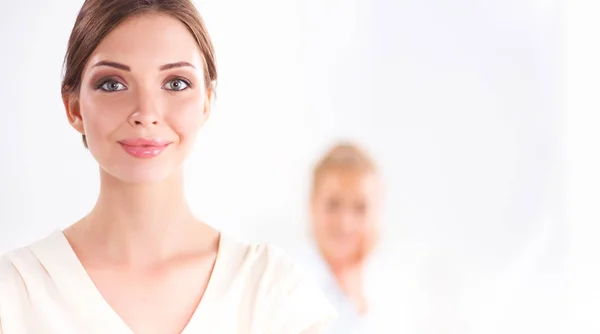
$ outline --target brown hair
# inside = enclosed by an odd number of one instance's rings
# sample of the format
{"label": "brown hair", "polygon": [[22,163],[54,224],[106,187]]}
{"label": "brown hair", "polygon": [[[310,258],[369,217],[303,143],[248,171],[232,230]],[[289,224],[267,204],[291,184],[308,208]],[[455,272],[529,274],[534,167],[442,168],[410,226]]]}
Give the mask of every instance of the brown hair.
{"label": "brown hair", "polygon": [[314,168],[313,173],[312,193],[313,195],[322,177],[327,171],[336,170],[349,170],[367,173],[377,173],[378,169],[373,160],[363,149],[352,143],[348,142],[342,142],[330,148],[327,152],[318,162]]}
{"label": "brown hair", "polygon": [[[77,95],[80,89],[83,71],[92,53],[100,43],[114,28],[127,19],[135,16],[150,13],[170,15],[183,23],[195,38],[203,56],[204,64],[204,78],[206,87],[209,88],[217,80],[217,74],[213,46],[203,20],[191,0],[86,0],[83,5],[78,15],[70,36],[64,62],[64,74],[61,89],[62,95]],[[83,141],[87,148],[85,135],[83,135]]]}

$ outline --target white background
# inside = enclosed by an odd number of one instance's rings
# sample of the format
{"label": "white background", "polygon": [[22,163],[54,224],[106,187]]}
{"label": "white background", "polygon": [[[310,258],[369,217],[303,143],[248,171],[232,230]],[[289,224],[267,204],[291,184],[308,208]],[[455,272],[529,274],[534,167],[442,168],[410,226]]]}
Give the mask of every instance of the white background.
{"label": "white background", "polygon": [[[386,187],[383,248],[388,263],[381,275],[394,274],[414,283],[407,298],[389,306],[410,309],[417,318],[414,333],[565,333],[564,320],[566,289],[567,226],[564,222],[561,49],[562,9],[557,0],[448,1],[316,0],[196,1],[215,44],[219,71],[218,98],[212,117],[203,131],[187,167],[188,198],[200,218],[240,238],[269,241],[294,252],[307,236],[306,201],[311,165],[337,139],[354,139],[367,148],[381,165]],[[0,16],[0,91],[3,149],[0,170],[0,252],[24,245],[82,217],[94,203],[98,187],[97,166],[66,121],[60,98],[61,66],[70,30],[82,2],[73,0],[16,2],[3,0]]]}
{"label": "white background", "polygon": [[600,80],[600,44],[596,41],[600,28],[600,1],[575,0],[569,1],[566,7],[565,54],[565,117],[566,177],[566,220],[568,224],[570,243],[568,258],[568,322],[569,333],[600,333],[600,291],[599,287],[600,277],[600,154],[599,148],[600,138]]}

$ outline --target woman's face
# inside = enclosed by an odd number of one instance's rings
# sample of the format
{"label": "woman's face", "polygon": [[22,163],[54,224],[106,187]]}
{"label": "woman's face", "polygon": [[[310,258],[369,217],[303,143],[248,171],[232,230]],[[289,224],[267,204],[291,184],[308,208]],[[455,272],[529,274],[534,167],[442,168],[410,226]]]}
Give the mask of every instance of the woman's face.
{"label": "woman's face", "polygon": [[313,227],[317,242],[324,256],[331,262],[338,264],[349,263],[362,260],[372,248],[376,238],[378,215],[379,190],[376,176],[370,173],[348,170],[331,170],[326,172],[318,179],[312,202]]}
{"label": "woman's face", "polygon": [[79,98],[65,100],[71,124],[86,137],[89,150],[105,172],[125,182],[136,183],[159,181],[180,170],[193,145],[198,131],[207,119],[210,109],[210,92],[204,87],[203,58],[196,41],[186,27],[178,20],[169,16],[152,14],[131,18],[118,26],[102,40],[91,56],[84,69]]}

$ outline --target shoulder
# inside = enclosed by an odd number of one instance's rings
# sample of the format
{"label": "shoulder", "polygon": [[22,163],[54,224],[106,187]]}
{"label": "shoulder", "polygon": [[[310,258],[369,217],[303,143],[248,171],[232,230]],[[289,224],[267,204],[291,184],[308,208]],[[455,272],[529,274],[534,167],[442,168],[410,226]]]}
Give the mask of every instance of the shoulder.
{"label": "shoulder", "polygon": [[0,255],[0,316],[5,313],[7,307],[17,305],[25,301],[28,294],[28,285],[31,280],[29,276],[40,266],[36,263],[35,258],[29,248],[24,247]]}
{"label": "shoulder", "polygon": [[14,283],[17,279],[22,281],[22,272],[27,270],[28,267],[35,267],[36,263],[35,257],[29,248],[29,247],[18,248],[0,255],[0,289],[10,283]]}
{"label": "shoulder", "polygon": [[28,294],[34,286],[44,285],[49,275],[44,264],[40,258],[40,251],[45,252],[54,246],[54,241],[56,232],[39,240],[30,245],[9,251],[0,255],[0,305],[5,300],[10,298],[11,296],[15,298],[24,294]]}
{"label": "shoulder", "polygon": [[312,281],[317,281],[316,277],[319,272],[321,262],[318,257],[313,254],[312,248],[304,247],[299,250],[286,250],[273,244],[267,243],[246,243],[233,239],[227,238],[225,250],[226,248],[229,254],[233,249],[238,255],[240,269],[249,269],[253,272],[262,274],[261,276],[271,277],[277,280],[284,280],[293,281],[301,279]]}
{"label": "shoulder", "polygon": [[271,326],[277,329],[276,332],[298,334],[316,326],[327,324],[337,316],[336,312],[312,277],[305,272],[300,265],[281,248],[271,244],[249,244],[229,240],[226,249],[230,250],[234,249],[238,256],[235,267],[231,272],[233,279],[247,287],[249,293],[260,298],[259,304],[260,308],[268,310]]}
{"label": "shoulder", "polygon": [[244,263],[249,266],[258,271],[265,271],[275,276],[288,276],[293,274],[298,268],[298,263],[281,248],[272,244],[262,243],[254,243],[250,244],[238,243],[238,247],[244,250]]}
{"label": "shoulder", "polygon": [[270,291],[276,290],[275,288],[292,282],[302,275],[299,265],[282,249],[272,244],[260,243],[247,243],[227,237],[221,243],[219,254],[217,259],[221,267],[232,280],[244,281],[246,285],[256,285],[273,287]]}

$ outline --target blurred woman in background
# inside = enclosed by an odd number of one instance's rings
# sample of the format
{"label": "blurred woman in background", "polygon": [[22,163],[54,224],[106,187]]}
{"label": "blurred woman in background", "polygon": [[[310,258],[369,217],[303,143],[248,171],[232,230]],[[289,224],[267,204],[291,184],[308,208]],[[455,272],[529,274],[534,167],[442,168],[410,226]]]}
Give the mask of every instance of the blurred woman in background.
{"label": "blurred woman in background", "polygon": [[365,151],[350,143],[341,143],[331,148],[320,160],[314,168],[313,174],[310,205],[312,222],[312,228],[315,244],[312,263],[317,264],[318,268],[312,268],[329,299],[339,311],[339,318],[330,329],[330,333],[372,333],[370,317],[371,312],[369,298],[364,276],[368,259],[375,247],[378,235],[381,188],[377,167]]}

